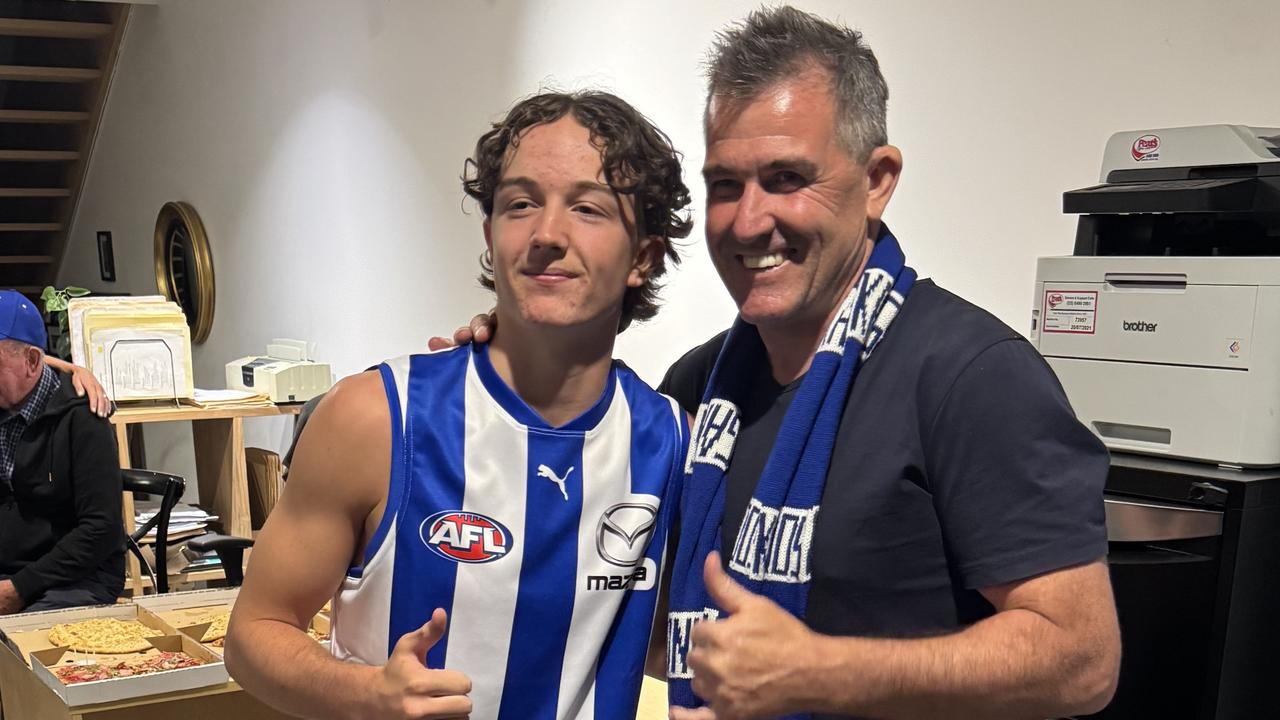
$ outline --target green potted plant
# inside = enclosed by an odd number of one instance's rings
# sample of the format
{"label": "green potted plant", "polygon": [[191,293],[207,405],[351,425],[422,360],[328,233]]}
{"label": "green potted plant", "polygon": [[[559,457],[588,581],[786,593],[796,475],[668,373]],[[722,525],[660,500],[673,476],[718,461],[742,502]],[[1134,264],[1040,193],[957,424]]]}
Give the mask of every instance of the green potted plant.
{"label": "green potted plant", "polygon": [[[69,362],[71,358],[67,310],[69,299],[88,295],[91,291],[82,287],[70,286],[60,290],[48,285],[43,291],[41,296],[48,325],[51,328],[48,351],[56,357]],[[51,330],[56,324],[56,331]]]}

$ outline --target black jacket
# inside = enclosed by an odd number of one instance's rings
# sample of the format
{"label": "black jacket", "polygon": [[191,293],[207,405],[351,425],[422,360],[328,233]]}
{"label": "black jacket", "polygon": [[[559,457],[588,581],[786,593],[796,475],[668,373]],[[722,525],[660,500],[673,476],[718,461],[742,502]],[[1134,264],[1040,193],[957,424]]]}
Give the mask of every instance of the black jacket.
{"label": "black jacket", "polygon": [[50,588],[74,584],[100,586],[119,594],[123,586],[125,541],[122,520],[122,483],[114,434],[109,422],[92,414],[86,398],[76,396],[69,375],[60,375],[60,384],[50,398],[44,412],[25,429],[16,451],[11,491],[0,482],[0,575],[9,576],[22,600],[28,605]]}

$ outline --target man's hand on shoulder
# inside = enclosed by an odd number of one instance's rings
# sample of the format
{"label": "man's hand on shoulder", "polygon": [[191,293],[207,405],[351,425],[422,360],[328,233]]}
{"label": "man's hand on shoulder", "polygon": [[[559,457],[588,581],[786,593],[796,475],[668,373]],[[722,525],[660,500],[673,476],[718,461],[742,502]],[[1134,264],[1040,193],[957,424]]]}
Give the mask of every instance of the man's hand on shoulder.
{"label": "man's hand on shoulder", "polygon": [[428,341],[428,349],[432,352],[471,343],[486,343],[491,340],[497,325],[496,310],[474,316],[469,325],[457,328],[451,338],[436,336],[431,337]]}
{"label": "man's hand on shoulder", "polygon": [[25,606],[11,579],[0,580],[0,615],[6,615],[20,612]]}
{"label": "man's hand on shoulder", "polygon": [[428,669],[423,660],[426,652],[440,640],[446,630],[447,618],[445,610],[437,608],[430,621],[419,628],[399,638],[386,664],[379,669],[372,687],[372,712],[367,716],[385,718],[441,719],[465,717],[472,711],[472,704],[467,695],[471,689],[471,681],[463,674],[457,671]]}
{"label": "man's hand on shoulder", "polygon": [[104,389],[93,374],[85,368],[46,354],[43,359],[47,365],[60,372],[70,374],[73,387],[77,395],[88,398],[90,410],[96,415],[105,418],[111,413],[111,402],[107,397]]}

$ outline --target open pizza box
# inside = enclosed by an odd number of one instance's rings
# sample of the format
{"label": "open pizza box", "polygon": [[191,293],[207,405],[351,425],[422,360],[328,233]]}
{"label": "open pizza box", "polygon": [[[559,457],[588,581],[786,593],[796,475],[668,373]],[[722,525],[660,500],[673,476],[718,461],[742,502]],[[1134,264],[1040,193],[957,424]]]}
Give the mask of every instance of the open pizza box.
{"label": "open pizza box", "polygon": [[[238,593],[238,588],[227,589],[199,590],[142,597],[133,602],[151,612],[162,622],[167,631],[184,634],[200,642],[211,651],[221,656],[223,651],[220,640],[210,639],[209,643],[203,640],[214,619],[220,615],[231,611]],[[328,638],[331,630],[329,616],[323,611],[313,618],[309,629],[324,647],[328,648]]]}
{"label": "open pizza box", "polygon": [[57,667],[87,661],[95,661],[106,665],[143,659],[156,652],[108,654],[86,653],[57,648],[33,652],[31,656],[33,673],[70,707],[108,702],[223,684],[228,678],[222,659],[185,635],[167,635],[147,639],[155,651],[182,652],[205,663],[191,667],[102,680],[65,684],[53,673]]}
{"label": "open pizza box", "polygon": [[[34,675],[69,706],[80,706],[221,684],[229,680],[220,657],[183,635],[174,633],[150,611],[133,605],[105,605],[11,616],[0,621],[0,641],[27,663]],[[55,624],[76,622],[95,618],[112,618],[136,621],[167,634],[147,639],[154,649],[141,653],[104,654],[74,651],[54,645],[49,639],[49,631]],[[88,661],[98,661],[108,665],[156,654],[160,651],[182,651],[206,664],[193,667],[68,685],[59,680],[51,668]]]}
{"label": "open pizza box", "polygon": [[56,624],[73,623],[96,618],[115,618],[123,620],[137,620],[143,624],[169,634],[175,634],[170,628],[166,628],[152,612],[129,604],[108,604],[12,615],[0,618],[0,641],[19,657],[30,668],[30,653],[57,647],[48,639],[48,631]]}
{"label": "open pizza box", "polygon": [[[133,602],[150,611],[161,621],[168,632],[183,634],[200,643],[215,617],[231,611],[238,593],[238,588],[227,589],[199,590],[140,597]],[[203,646],[221,657],[222,648],[213,644],[212,640]]]}

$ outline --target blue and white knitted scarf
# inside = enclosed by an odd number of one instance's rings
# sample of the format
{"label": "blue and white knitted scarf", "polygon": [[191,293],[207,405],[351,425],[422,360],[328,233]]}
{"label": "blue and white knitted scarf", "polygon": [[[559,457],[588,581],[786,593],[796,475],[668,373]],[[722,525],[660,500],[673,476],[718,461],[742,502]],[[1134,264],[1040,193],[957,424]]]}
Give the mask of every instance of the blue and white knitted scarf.
{"label": "blue and white knitted scarf", "polygon": [[[752,592],[768,597],[799,618],[805,615],[810,579],[809,557],[812,534],[842,412],[858,371],[896,316],[916,278],[894,237],[885,230],[875,245],[861,277],[830,324],[782,424],[727,559],[729,576]],[[685,466],[685,488],[681,503],[681,532],[672,575],[671,610],[668,620],[668,674],[671,705],[695,708],[703,704],[691,688],[692,673],[686,662],[692,628],[697,621],[723,616],[706,590],[702,568],[708,553],[719,549],[725,498],[725,476],[739,428],[739,411],[767,355],[756,328],[739,318],[731,329],[721,349],[696,416],[692,440]]]}

